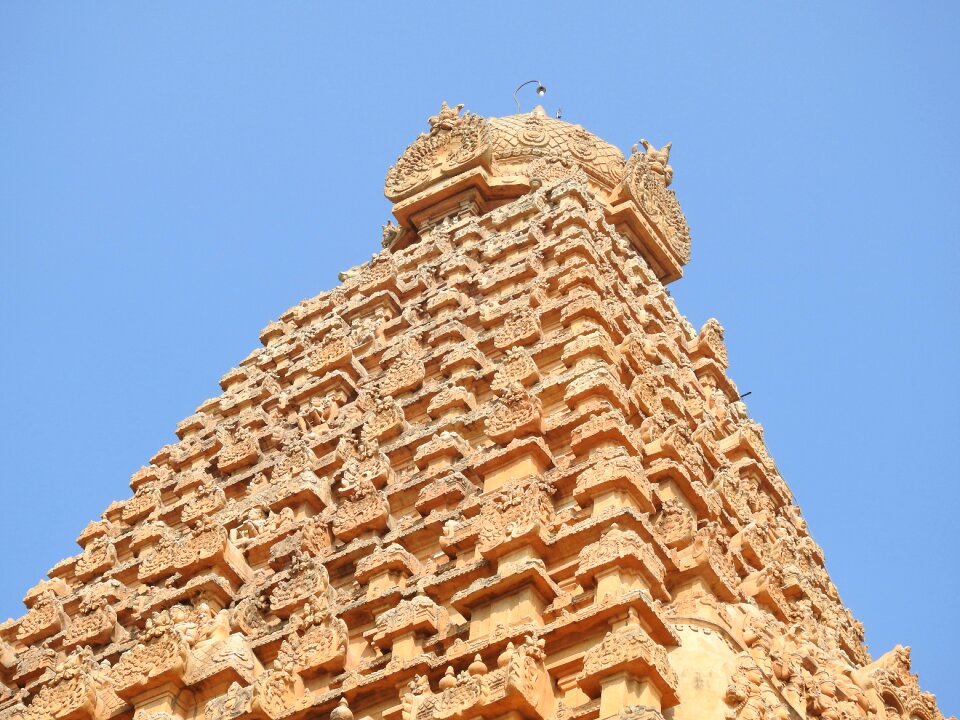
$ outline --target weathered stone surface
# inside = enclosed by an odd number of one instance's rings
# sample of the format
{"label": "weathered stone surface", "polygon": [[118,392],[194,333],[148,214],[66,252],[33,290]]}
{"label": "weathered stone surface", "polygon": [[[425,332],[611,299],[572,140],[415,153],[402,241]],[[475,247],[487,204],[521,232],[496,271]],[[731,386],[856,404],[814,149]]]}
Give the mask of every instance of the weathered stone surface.
{"label": "weathered stone surface", "polygon": [[220,379],[223,392],[177,426],[177,442],[163,448],[131,479],[132,496],[112,504],[78,539],[83,551],[57,565],[25,598],[26,613],[0,627],[0,720],[382,719],[673,720],[788,718],[942,720],[933,697],[921,691],[903,646],[874,661],[865,653],[862,628],[841,602],[800,513],[728,376],[723,326],[710,319],[698,333],[677,311],[663,284],[679,277],[690,253],[690,234],[671,186],[670,147],[642,141],[628,157],[582,128],[534,113],[487,120],[444,105],[386,176],[395,218],[383,230],[381,253],[340,275],[343,284],[291,308],[259,334],[263,345]]}

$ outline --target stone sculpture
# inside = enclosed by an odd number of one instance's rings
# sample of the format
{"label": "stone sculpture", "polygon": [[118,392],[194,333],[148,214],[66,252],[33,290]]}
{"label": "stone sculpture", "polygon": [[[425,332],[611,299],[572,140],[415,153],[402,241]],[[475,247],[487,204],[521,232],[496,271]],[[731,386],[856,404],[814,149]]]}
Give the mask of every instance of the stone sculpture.
{"label": "stone sculpture", "polygon": [[354,720],[592,720],[943,719],[932,696],[920,690],[905,647],[872,661],[863,646],[863,629],[841,602],[806,526],[727,372],[723,327],[712,319],[698,333],[678,312],[664,285],[679,278],[690,251],[689,229],[671,189],[670,143],[659,149],[644,140],[629,157],[578,126],[547,117],[543,111],[485,119],[445,104],[387,174],[385,193],[395,204],[377,255],[340,275],[343,284],[289,309],[259,335],[263,345],[222,378],[223,391],[177,426],[178,442],[163,448],[131,479],[132,496],[109,507],[78,539],[82,551],[51,568],[48,580],[26,593],[24,616],[0,626],[0,720]]}

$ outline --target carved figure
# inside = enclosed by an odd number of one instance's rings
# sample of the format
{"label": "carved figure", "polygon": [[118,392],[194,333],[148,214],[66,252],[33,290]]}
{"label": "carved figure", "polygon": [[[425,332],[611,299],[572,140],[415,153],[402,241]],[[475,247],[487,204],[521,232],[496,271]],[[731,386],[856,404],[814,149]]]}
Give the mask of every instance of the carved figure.
{"label": "carved figure", "polygon": [[453,108],[449,107],[446,101],[442,101],[440,110],[437,115],[431,116],[428,119],[432,131],[437,130],[448,130],[452,128],[460,113],[464,106],[462,103],[458,104]]}
{"label": "carved figure", "polygon": [[[671,184],[673,173],[673,169],[668,163],[672,142],[669,142],[659,150],[645,139],[640,139],[640,145],[642,145],[652,171],[664,177],[664,183],[666,187]],[[637,151],[636,144],[633,148],[633,152]]]}

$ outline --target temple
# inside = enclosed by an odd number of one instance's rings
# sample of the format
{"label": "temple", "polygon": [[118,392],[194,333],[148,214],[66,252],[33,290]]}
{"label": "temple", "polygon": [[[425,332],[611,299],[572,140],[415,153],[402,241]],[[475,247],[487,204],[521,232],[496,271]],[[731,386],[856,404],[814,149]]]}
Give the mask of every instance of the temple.
{"label": "temple", "polygon": [[220,379],[222,392],[176,426],[177,441],[160,449],[131,479],[132,495],[113,503],[78,535],[79,553],[60,562],[25,597],[26,613],[0,626],[0,720],[642,720],[943,719],[933,696],[920,690],[905,646],[871,659],[863,644],[863,629],[840,600],[806,524],[728,373],[723,326],[711,319],[698,331],[679,313],[664,285],[679,278],[690,254],[691,235],[671,185],[670,147],[640,141],[628,156],[579,126],[548,117],[542,110],[500,118],[481,118],[445,104],[387,173],[385,188],[395,218],[383,228],[382,248],[370,261],[340,274],[342,284],[288,310],[259,333],[262,345]]}

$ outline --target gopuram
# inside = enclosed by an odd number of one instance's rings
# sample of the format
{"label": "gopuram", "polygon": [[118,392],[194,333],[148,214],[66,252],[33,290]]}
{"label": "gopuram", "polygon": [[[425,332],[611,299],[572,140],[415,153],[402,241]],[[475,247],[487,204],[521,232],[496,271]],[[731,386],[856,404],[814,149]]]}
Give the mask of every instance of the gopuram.
{"label": "gopuram", "polygon": [[26,613],[0,626],[0,720],[795,720],[943,720],[933,696],[920,690],[905,646],[873,659],[864,648],[862,627],[841,602],[797,506],[726,371],[724,329],[713,319],[697,330],[678,312],[664,285],[679,278],[690,253],[690,233],[671,186],[670,149],[641,141],[628,156],[582,128],[534,112],[487,119],[445,105],[386,175],[394,215],[372,260],[341,274],[342,285],[291,308],[260,332],[261,346],[221,378],[222,392],[176,426],[177,442],[160,449],[131,479],[132,495],[111,505],[78,535],[79,553],[58,563],[25,597]]}

